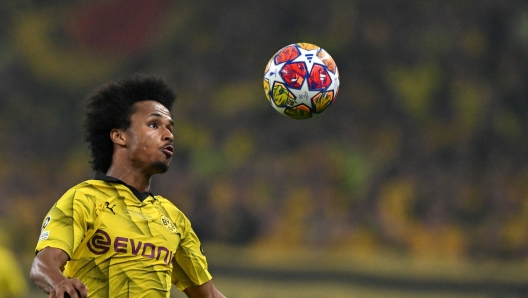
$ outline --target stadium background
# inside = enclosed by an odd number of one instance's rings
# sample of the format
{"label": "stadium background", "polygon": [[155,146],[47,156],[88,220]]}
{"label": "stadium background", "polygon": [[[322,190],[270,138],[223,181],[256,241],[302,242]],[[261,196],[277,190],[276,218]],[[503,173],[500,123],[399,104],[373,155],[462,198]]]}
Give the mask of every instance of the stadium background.
{"label": "stadium background", "polygon": [[[93,1],[3,1],[0,5],[0,205],[1,244],[13,251],[26,279],[43,216],[58,197],[73,184],[91,177],[86,148],[81,134],[82,98],[96,87],[116,77],[137,72],[164,75],[180,96],[174,114],[176,153],[169,173],[154,178],[153,190],[168,197],[188,215],[202,240],[216,284],[229,297],[521,297],[528,292],[528,97],[528,3],[518,0],[507,1],[335,0],[206,1],[130,0]],[[319,117],[305,121],[290,120],[271,109],[263,93],[262,78],[265,64],[278,49],[293,42],[309,42],[325,48],[335,60],[341,73],[341,88],[335,104]],[[23,297],[34,297],[38,292],[29,281]],[[172,297],[184,297],[175,291]]]}

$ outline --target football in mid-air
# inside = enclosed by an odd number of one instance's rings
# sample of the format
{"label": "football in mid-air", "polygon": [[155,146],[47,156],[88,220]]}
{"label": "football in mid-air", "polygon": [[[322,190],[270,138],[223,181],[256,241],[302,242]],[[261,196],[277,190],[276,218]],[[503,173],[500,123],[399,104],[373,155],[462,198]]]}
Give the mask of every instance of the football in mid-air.
{"label": "football in mid-air", "polygon": [[272,106],[281,114],[297,119],[308,119],[323,112],[335,101],[339,88],[339,73],[334,60],[324,49],[309,43],[295,43],[287,46],[279,50],[269,61],[264,72],[264,88],[267,98]]}

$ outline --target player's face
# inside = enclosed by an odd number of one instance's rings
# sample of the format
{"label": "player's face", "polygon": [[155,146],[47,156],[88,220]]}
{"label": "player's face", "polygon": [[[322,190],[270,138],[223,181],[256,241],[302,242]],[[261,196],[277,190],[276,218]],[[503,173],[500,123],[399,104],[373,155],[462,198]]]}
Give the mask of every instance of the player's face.
{"label": "player's face", "polygon": [[134,168],[141,170],[150,175],[167,171],[174,151],[173,144],[173,121],[169,111],[161,104],[155,101],[148,100],[139,102],[134,105],[135,111],[131,116],[131,126],[126,130],[127,140],[128,157]]}

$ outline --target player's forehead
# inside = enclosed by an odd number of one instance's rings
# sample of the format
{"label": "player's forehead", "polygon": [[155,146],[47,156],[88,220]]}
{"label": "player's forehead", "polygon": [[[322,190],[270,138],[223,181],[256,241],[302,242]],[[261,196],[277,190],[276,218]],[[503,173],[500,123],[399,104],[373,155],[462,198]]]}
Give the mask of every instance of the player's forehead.
{"label": "player's forehead", "polygon": [[144,100],[146,101],[141,101],[134,104],[134,111],[132,115],[133,118],[141,118],[156,117],[165,118],[170,121],[173,121],[169,110],[165,106],[158,102],[153,100]]}

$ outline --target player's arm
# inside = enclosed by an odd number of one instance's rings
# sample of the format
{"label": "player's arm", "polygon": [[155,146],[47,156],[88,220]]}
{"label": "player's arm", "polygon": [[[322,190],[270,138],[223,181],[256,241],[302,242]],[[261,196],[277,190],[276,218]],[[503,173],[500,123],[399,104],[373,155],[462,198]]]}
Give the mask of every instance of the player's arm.
{"label": "player's arm", "polygon": [[37,286],[50,295],[49,298],[59,298],[68,297],[67,294],[72,298],[87,298],[87,288],[83,283],[76,279],[68,279],[62,274],[62,270],[69,259],[68,254],[59,248],[46,247],[37,254],[32,264],[30,272],[30,276]]}
{"label": "player's arm", "polygon": [[184,292],[189,298],[225,298],[225,296],[218,291],[215,287],[212,281],[210,281],[198,286],[192,286],[185,289]]}

